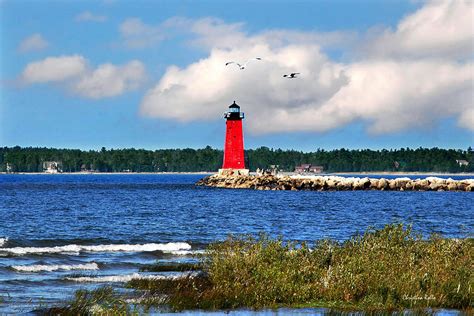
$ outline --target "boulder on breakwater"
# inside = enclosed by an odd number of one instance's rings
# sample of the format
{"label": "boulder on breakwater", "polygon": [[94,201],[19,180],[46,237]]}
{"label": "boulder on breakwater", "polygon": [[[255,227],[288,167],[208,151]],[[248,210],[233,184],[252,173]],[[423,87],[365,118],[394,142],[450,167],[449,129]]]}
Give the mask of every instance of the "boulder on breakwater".
{"label": "boulder on breakwater", "polygon": [[413,191],[461,191],[474,192],[474,179],[454,180],[450,178],[445,179],[434,177],[429,177],[421,179],[411,179],[406,177],[393,179],[377,178],[339,177],[341,176],[306,176],[296,175],[292,176],[254,175],[240,175],[236,176],[215,174],[204,178],[198,181],[195,185],[223,188],[247,189],[266,190],[295,190],[331,191],[370,190]]}

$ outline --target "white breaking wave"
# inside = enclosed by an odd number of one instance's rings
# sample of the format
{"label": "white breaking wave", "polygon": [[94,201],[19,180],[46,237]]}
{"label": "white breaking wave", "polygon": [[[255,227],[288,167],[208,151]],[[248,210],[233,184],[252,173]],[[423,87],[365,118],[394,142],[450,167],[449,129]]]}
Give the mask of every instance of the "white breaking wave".
{"label": "white breaking wave", "polygon": [[176,255],[180,255],[184,256],[189,255],[193,255],[204,254],[205,252],[205,250],[173,250],[171,251],[162,251],[165,253]]}
{"label": "white breaking wave", "polygon": [[6,238],[0,238],[0,247],[1,247],[8,241],[8,237],[4,237]]}
{"label": "white breaking wave", "polygon": [[11,268],[17,271],[23,272],[27,272],[54,271],[63,270],[67,271],[72,270],[99,270],[97,263],[92,262],[92,263],[72,265],[25,265],[11,266]]}
{"label": "white breaking wave", "polygon": [[87,276],[83,277],[66,277],[65,279],[70,281],[79,282],[105,283],[106,282],[128,282],[132,280],[137,279],[143,280],[145,279],[152,280],[169,279],[173,280],[183,278],[187,276],[192,276],[193,278],[194,274],[189,274],[167,275],[144,275],[136,273],[132,273],[134,274],[122,275],[101,276],[91,277]]}
{"label": "white breaking wave", "polygon": [[78,245],[74,244],[62,246],[50,247],[24,247],[4,248],[0,248],[0,253],[3,252],[20,255],[38,253],[69,253],[92,252],[141,252],[164,251],[191,250],[191,245],[184,242],[177,242],[175,243],[158,243],[136,244],[135,245],[127,244],[92,245],[90,246],[84,245]]}

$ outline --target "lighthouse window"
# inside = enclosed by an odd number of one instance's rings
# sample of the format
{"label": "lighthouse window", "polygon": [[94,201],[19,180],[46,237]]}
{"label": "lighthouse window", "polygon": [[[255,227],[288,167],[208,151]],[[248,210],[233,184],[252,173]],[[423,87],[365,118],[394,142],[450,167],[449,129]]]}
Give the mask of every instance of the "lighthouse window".
{"label": "lighthouse window", "polygon": [[231,107],[230,110],[230,112],[236,113],[239,112],[239,109],[235,107]]}

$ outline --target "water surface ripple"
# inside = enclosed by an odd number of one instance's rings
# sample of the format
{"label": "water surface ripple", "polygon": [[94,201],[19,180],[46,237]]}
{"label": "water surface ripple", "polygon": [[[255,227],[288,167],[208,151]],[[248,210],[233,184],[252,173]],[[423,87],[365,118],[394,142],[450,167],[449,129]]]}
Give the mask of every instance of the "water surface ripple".
{"label": "water surface ripple", "polygon": [[[197,187],[193,184],[204,175],[0,175],[0,297],[0,313],[28,312],[40,304],[49,305],[63,302],[78,288],[101,286],[100,282],[89,284],[71,282],[70,275],[101,277],[108,280],[137,273],[141,265],[161,261],[191,261],[195,259],[183,254],[204,248],[210,242],[224,239],[229,234],[254,234],[263,232],[286,239],[311,242],[323,238],[345,240],[370,226],[381,227],[387,223],[400,222],[412,224],[415,230],[425,234],[438,233],[450,237],[464,237],[474,232],[474,194],[467,192],[427,192],[357,191],[315,192],[233,190]],[[47,251],[23,251],[30,247],[44,247]]]}

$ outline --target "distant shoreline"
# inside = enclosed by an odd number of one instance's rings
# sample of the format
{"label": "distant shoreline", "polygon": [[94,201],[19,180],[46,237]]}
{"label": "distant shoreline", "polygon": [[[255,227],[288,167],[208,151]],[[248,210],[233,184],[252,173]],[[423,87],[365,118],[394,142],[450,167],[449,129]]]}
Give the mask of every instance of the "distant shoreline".
{"label": "distant shoreline", "polygon": [[[16,175],[197,175],[216,174],[216,171],[206,171],[204,172],[68,172],[56,173],[34,172],[18,172],[12,173],[0,172],[3,175],[7,174]],[[474,173],[452,173],[430,172],[398,172],[376,171],[372,171],[370,172],[336,172],[332,173],[312,174],[311,175],[319,176],[334,175],[406,175],[413,176],[417,175],[424,176],[474,176]],[[298,173],[290,172],[283,172],[280,174],[289,175],[295,175]]]}
{"label": "distant shoreline", "polygon": [[15,175],[133,175],[164,175],[168,174],[171,175],[176,174],[176,175],[180,174],[199,175],[203,175],[217,173],[215,172],[68,172],[56,173],[34,172],[18,172],[12,173],[0,172],[3,176],[4,174]]}

